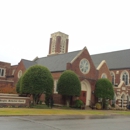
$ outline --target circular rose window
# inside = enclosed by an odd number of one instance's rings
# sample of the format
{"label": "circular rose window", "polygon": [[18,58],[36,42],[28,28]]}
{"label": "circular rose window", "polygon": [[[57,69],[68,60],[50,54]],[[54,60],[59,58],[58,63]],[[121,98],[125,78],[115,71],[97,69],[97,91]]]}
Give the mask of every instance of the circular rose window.
{"label": "circular rose window", "polygon": [[81,60],[79,66],[80,70],[83,74],[87,74],[88,73],[90,69],[90,65],[87,59],[85,59],[85,58]]}
{"label": "circular rose window", "polygon": [[18,77],[19,79],[22,75],[22,71],[20,69],[18,73]]}

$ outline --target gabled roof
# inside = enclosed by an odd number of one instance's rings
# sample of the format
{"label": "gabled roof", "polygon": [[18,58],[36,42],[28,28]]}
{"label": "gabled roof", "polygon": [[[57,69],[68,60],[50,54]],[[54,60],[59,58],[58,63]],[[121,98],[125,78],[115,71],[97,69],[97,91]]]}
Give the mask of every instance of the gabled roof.
{"label": "gabled roof", "polygon": [[130,68],[130,49],[126,49],[128,50],[123,50],[111,52],[103,53],[99,54],[91,55],[91,57],[94,63],[96,68],[97,68],[98,65],[104,60],[105,60],[107,64],[109,69],[121,69]]}
{"label": "gabled roof", "polygon": [[29,67],[38,64],[36,65],[41,65],[47,67],[51,72],[62,71],[66,70],[66,66],[68,62],[69,64],[76,56],[80,51],[73,51],[75,52],[71,52],[63,54],[52,55],[45,57],[40,58],[36,58],[34,61],[30,61],[28,60],[22,59],[24,65],[27,70]]}
{"label": "gabled roof", "polygon": [[[67,63],[71,63],[74,59],[74,58],[79,55],[82,50],[78,50],[80,51],[76,51],[63,54],[51,55],[46,57],[38,58],[37,58],[33,61],[26,60],[22,59],[24,65],[27,70],[30,66],[37,65],[35,64],[46,66],[51,72],[62,71],[66,70],[66,65]],[[130,49],[125,50],[118,51],[103,53],[99,54],[91,55],[91,57],[93,61],[96,68],[97,68],[102,61],[105,60],[107,65],[109,69],[121,69],[130,68]]]}
{"label": "gabled roof", "polygon": [[35,61],[38,65],[42,65],[47,67],[51,72],[59,71],[63,71],[66,70],[66,64],[71,62],[76,56],[80,51],[73,51],[75,52],[71,52],[63,54],[53,55],[41,58],[39,58],[36,60]]}
{"label": "gabled roof", "polygon": [[38,64],[36,62],[23,59],[22,60],[22,61],[26,69],[30,68],[28,67]]}

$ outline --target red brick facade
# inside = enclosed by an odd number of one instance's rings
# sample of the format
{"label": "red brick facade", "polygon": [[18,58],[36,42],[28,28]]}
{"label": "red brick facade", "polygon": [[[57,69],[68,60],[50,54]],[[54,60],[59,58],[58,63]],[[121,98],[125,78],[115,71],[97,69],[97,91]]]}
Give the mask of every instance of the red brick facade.
{"label": "red brick facade", "polygon": [[98,67],[99,67],[99,69],[97,68],[99,73],[98,74],[98,79],[102,78],[103,74],[105,74],[107,79],[109,79],[109,81],[112,81],[112,78],[108,67],[105,61],[102,61]]}
{"label": "red brick facade", "polygon": [[0,62],[0,67],[1,71],[0,78],[0,92],[4,92],[2,91],[7,92],[9,91],[9,93],[12,87],[12,90],[15,86],[14,85],[14,74],[16,67],[17,69],[17,65],[15,66],[11,66],[11,64],[9,63],[4,62]]}
{"label": "red brick facade", "polygon": [[[113,70],[109,70],[109,69],[106,62],[104,61],[101,62],[98,66],[98,67],[95,66],[88,51],[86,47],[84,49],[80,51],[78,55],[75,55],[75,57],[71,62],[67,63],[66,64],[66,70],[71,70],[75,72],[79,78],[81,82],[81,85],[82,89],[81,96],[78,98],[82,98],[87,106],[92,104],[90,103],[96,103],[96,101],[94,93],[96,81],[104,76],[112,82],[113,80],[114,84],[113,82],[115,93],[115,99],[117,104],[124,107],[126,106],[129,99],[126,99],[129,97],[130,93],[130,85],[129,87],[130,81],[130,70],[128,69]],[[0,87],[11,85],[12,86],[16,86],[17,81],[19,80],[19,76],[18,75],[21,70],[22,74],[26,71],[26,67],[24,65],[23,61],[21,60],[17,66],[11,66],[10,63],[8,63],[0,62],[0,68],[4,68],[6,71],[6,73],[4,77],[0,77]],[[52,72],[52,76],[54,80],[54,94],[53,96],[55,105],[56,104],[64,104],[64,97],[56,93],[56,84],[59,78],[63,71],[60,72]],[[89,71],[86,73],[85,74],[81,72],[80,67],[80,63],[82,59],[86,59],[88,61],[89,65]],[[55,56],[56,54],[61,55],[59,54],[61,51],[61,41],[62,37],[60,36],[56,36],[55,53],[56,51]],[[122,78],[123,72],[127,72],[128,76],[128,85],[125,85],[123,81],[122,83]],[[66,39],[65,44],[66,45],[65,49],[66,49],[64,53],[67,53],[68,51],[68,39]],[[51,54],[52,42],[52,38],[50,38],[49,53],[50,54]],[[44,95],[42,95],[41,100],[44,101]],[[113,72],[114,76],[114,81],[111,75]],[[82,93],[86,94],[85,95],[85,97],[83,97]],[[68,36],[66,35],[65,35],[66,37]]]}
{"label": "red brick facade", "polygon": [[18,76],[18,72],[21,71],[22,71],[22,75],[24,73],[26,69],[24,65],[23,64],[22,60],[19,62],[14,74],[14,85],[16,86],[17,81],[19,80]]}

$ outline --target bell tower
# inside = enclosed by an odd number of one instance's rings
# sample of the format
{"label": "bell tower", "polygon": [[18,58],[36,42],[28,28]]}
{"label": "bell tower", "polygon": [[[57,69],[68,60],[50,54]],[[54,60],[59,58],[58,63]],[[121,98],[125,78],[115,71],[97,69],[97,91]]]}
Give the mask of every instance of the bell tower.
{"label": "bell tower", "polygon": [[52,34],[51,35],[49,49],[49,55],[57,54],[61,54],[69,52],[68,51],[68,43],[69,39],[68,38],[69,36],[68,35],[61,32],[57,32]]}

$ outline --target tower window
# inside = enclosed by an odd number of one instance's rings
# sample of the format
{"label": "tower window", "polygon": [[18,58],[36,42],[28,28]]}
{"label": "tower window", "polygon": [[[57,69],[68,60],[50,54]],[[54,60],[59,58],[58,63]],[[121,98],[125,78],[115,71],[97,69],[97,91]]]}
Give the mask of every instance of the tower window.
{"label": "tower window", "polygon": [[0,77],[4,77],[5,75],[5,69],[1,68],[0,69]]}

